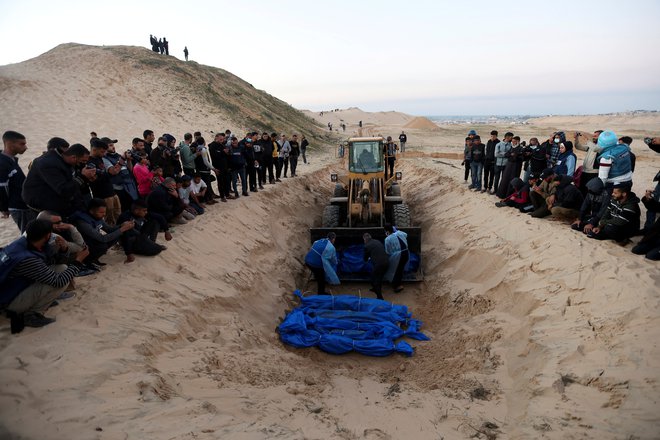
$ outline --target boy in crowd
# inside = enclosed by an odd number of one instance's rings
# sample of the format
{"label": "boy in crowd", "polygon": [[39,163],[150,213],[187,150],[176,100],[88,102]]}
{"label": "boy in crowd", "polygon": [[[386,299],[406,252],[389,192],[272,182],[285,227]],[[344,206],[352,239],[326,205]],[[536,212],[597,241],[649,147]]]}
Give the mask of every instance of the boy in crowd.
{"label": "boy in crowd", "polygon": [[167,224],[153,216],[148,213],[148,208],[146,202],[137,199],[132,205],[131,209],[122,213],[118,220],[120,224],[133,222],[134,227],[121,235],[120,242],[125,253],[126,257],[125,263],[130,263],[135,261],[135,255],[153,256],[158,254],[167,247],[155,243],[159,232],[163,226],[166,228],[165,235],[165,239],[169,241],[173,237],[167,230]]}

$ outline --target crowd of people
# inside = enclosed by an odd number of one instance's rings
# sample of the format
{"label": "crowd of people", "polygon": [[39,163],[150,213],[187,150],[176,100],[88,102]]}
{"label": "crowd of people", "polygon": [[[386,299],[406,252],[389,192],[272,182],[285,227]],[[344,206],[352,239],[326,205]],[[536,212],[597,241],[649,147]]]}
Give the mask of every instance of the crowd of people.
{"label": "crowd of people", "polygon": [[161,38],[160,39],[150,34],[150,44],[153,52],[161,54],[169,55],[169,43],[165,37]]}
{"label": "crowd of people", "polygon": [[[597,240],[612,240],[626,245],[632,237],[642,235],[641,240],[632,248],[632,252],[656,261],[660,260],[660,171],[654,178],[655,188],[646,190],[641,200],[632,189],[636,157],[629,147],[633,140],[627,136],[618,137],[613,131],[596,130],[589,141],[583,143],[581,133],[575,133],[573,140],[567,139],[565,132],[556,132],[543,142],[534,136],[527,143],[510,132],[504,134],[503,141],[498,138],[499,133],[494,130],[485,144],[475,130],[470,130],[465,140],[463,164],[465,168],[464,177],[471,190],[492,194],[499,198],[495,206],[515,208],[535,218],[552,217],[566,222],[571,228]],[[645,138],[644,142],[654,151],[660,153],[660,138]],[[640,200],[647,209],[645,223],[641,224]],[[573,148],[586,152],[583,161],[580,165]]]}
{"label": "crowd of people", "polygon": [[55,321],[42,314],[49,307],[74,295],[74,277],[90,275],[100,271],[105,264],[100,260],[114,245],[123,250],[126,264],[135,261],[135,255],[154,256],[166,249],[159,239],[172,240],[170,226],[184,224],[205,213],[210,206],[244,197],[264,189],[264,185],[282,182],[281,178],[296,177],[299,155],[306,164],[307,139],[294,134],[289,138],[284,134],[250,132],[240,139],[227,130],[216,134],[208,144],[200,132],[186,133],[178,144],[174,136],[166,134],[156,139],[153,130],[145,130],[142,137],[134,137],[131,148],[121,153],[116,151],[117,140],[90,133],[89,148],[79,143],[71,145],[64,138],[54,137],[48,141],[45,152],[31,163],[26,175],[17,161],[27,148],[27,139],[16,131],[6,131],[2,138],[4,147],[0,159],[0,212],[4,218],[12,218],[22,235],[0,251],[0,309],[5,309],[12,321],[12,332],[20,332],[24,326],[40,327]]}

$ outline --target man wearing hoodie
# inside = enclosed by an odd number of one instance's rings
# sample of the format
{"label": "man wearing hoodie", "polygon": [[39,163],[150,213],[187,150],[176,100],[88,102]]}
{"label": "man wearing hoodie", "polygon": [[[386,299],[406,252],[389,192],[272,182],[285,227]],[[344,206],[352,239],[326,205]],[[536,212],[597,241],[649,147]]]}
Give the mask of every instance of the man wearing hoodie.
{"label": "man wearing hoodie", "polygon": [[578,188],[574,186],[572,177],[565,175],[557,174],[554,179],[556,185],[554,203],[550,210],[553,216],[559,219],[573,221],[578,218],[583,201],[583,197]]}
{"label": "man wearing hoodie", "polygon": [[575,230],[582,231],[586,234],[590,232],[598,223],[609,203],[609,195],[605,188],[601,179],[597,178],[592,178],[587,184],[587,194],[583,201],[580,209],[579,218],[575,220],[571,226]]}
{"label": "man wearing hoodie", "polygon": [[623,242],[638,233],[640,225],[640,217],[639,198],[630,189],[628,183],[619,183],[614,185],[611,198],[604,214],[597,225],[587,236],[601,240],[611,239],[619,242]]}

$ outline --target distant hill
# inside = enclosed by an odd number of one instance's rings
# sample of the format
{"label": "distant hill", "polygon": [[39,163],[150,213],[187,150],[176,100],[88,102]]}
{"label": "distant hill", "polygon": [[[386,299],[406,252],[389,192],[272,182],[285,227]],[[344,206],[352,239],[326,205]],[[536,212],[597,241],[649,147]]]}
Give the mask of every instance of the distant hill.
{"label": "distant hill", "polygon": [[131,138],[141,136],[144,129],[152,129],[158,135],[168,132],[181,140],[184,132],[201,130],[210,142],[211,131],[230,129],[241,136],[249,129],[272,132],[303,133],[316,145],[331,141],[315,121],[281,100],[255,88],[240,78],[224,70],[157,54],[142,47],[115,46],[99,47],[71,43],[60,45],[48,52],[24,62],[0,67],[0,112],[1,130],[13,129],[27,135],[31,155],[41,150],[50,137],[61,136],[72,142],[88,143],[89,131],[119,139],[120,148],[130,146]]}

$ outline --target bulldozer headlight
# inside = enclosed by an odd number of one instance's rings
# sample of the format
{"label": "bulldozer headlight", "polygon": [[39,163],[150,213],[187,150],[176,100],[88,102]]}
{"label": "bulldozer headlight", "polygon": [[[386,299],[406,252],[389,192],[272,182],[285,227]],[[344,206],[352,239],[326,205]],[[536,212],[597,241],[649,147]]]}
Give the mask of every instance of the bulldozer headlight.
{"label": "bulldozer headlight", "polygon": [[331,177],[331,181],[333,182],[337,182],[338,180],[338,175],[336,173],[332,173],[330,177]]}
{"label": "bulldozer headlight", "polygon": [[402,180],[402,172],[399,171],[395,173],[396,180]]}

